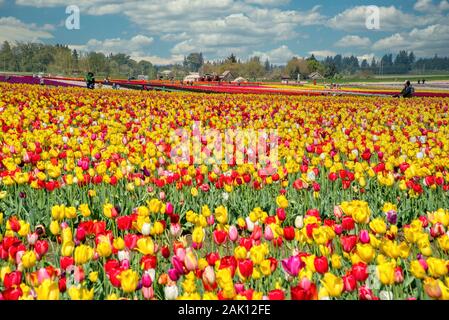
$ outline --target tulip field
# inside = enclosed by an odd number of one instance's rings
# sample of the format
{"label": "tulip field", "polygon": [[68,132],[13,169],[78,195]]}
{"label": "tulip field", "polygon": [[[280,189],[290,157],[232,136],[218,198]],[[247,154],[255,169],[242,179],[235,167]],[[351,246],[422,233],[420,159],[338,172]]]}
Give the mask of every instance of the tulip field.
{"label": "tulip field", "polygon": [[[339,299],[346,300],[449,299],[449,97],[417,97],[410,99],[383,97],[282,95],[278,94],[221,94],[104,90],[0,83],[0,300],[66,299],[193,300],[288,300]],[[244,137],[243,144],[232,143],[225,138],[225,130],[270,133],[271,143],[263,156]],[[226,148],[232,156],[223,161],[211,155],[222,154]],[[198,143],[179,149],[195,135],[199,137]],[[184,141],[174,137],[182,128]]]}

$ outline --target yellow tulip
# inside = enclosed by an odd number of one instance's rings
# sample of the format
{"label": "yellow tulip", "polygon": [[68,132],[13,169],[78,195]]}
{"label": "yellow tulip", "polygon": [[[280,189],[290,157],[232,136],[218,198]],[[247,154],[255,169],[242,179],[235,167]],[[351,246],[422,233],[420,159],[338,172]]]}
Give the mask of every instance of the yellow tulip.
{"label": "yellow tulip", "polygon": [[122,290],[126,293],[130,293],[135,291],[137,287],[139,278],[137,273],[130,269],[129,269],[122,271],[118,277],[120,281]]}
{"label": "yellow tulip", "polygon": [[40,286],[35,289],[37,296],[37,300],[59,300],[60,293],[59,291],[59,287],[57,282],[54,282],[49,279],[45,279]]}
{"label": "yellow tulip", "polygon": [[149,237],[141,237],[137,242],[137,251],[138,251],[145,255],[152,255],[154,252],[154,245],[153,240]]}
{"label": "yellow tulip", "polygon": [[329,295],[329,296],[334,297],[338,297],[340,296],[342,292],[344,287],[343,280],[339,277],[338,277],[331,273],[326,273],[321,281],[321,282]]}

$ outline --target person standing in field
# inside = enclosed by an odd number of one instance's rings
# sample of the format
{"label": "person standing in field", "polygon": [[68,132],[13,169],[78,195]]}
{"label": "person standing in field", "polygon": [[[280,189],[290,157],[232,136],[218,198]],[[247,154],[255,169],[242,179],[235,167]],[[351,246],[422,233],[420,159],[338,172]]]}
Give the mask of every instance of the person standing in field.
{"label": "person standing in field", "polygon": [[87,88],[90,89],[94,89],[95,87],[95,81],[94,74],[92,72],[88,72],[88,73],[85,78]]}

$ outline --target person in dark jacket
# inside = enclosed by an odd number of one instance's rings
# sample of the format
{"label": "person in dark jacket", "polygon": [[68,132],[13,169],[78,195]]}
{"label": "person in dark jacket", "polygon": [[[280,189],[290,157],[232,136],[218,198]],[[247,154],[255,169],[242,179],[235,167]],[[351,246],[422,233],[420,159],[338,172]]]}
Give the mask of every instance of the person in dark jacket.
{"label": "person in dark jacket", "polygon": [[86,75],[85,79],[87,88],[90,89],[94,89],[95,87],[95,81],[94,74],[91,72],[90,72]]}
{"label": "person in dark jacket", "polygon": [[410,81],[407,80],[404,85],[404,87],[402,91],[397,95],[393,96],[396,97],[410,98],[412,97],[414,93],[414,89],[410,82]]}

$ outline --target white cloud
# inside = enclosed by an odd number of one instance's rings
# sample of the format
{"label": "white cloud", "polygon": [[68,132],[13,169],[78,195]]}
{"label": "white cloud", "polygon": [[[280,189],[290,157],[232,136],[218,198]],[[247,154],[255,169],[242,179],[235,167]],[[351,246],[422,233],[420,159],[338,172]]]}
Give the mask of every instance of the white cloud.
{"label": "white cloud", "polygon": [[276,48],[267,52],[255,51],[249,56],[259,56],[263,62],[268,59],[270,63],[278,65],[281,64],[285,64],[291,59],[296,56],[296,57],[299,56],[292,51],[285,45],[283,45],[278,48]]}
{"label": "white cloud", "polygon": [[51,25],[44,25],[42,28],[35,24],[27,24],[18,19],[14,17],[0,17],[0,41],[19,42],[41,42],[45,39],[50,39],[54,37],[49,31],[53,30]]}
{"label": "white cloud", "polygon": [[251,4],[263,5],[264,6],[276,5],[276,6],[289,3],[291,1],[289,0],[245,0],[246,3]]}
{"label": "white cloud", "polygon": [[436,12],[439,10],[443,11],[448,10],[449,10],[449,2],[446,0],[441,1],[438,5],[434,4],[432,0],[419,0],[415,3],[414,8],[415,10],[421,12]]}
{"label": "white cloud", "polygon": [[[421,15],[417,16],[412,14],[406,13],[394,6],[384,7],[379,5],[380,31],[390,31],[403,30],[411,26],[425,26],[431,24],[442,23],[448,19],[437,12],[427,15]],[[370,13],[369,6],[356,6],[345,10],[332,18],[328,22],[328,26],[332,28],[350,31],[367,31],[366,24],[367,14]]]}
{"label": "white cloud", "polygon": [[313,51],[309,51],[309,54],[313,54],[315,57],[322,58],[326,58],[328,56],[335,56],[336,54],[336,52],[329,50],[317,50]]}
{"label": "white cloud", "polygon": [[[192,50],[206,52],[210,59],[224,56],[229,49],[246,55],[255,50],[259,50],[267,42],[279,42],[293,39],[300,36],[298,30],[301,26],[319,25],[325,23],[325,17],[321,15],[319,5],[307,11],[289,10],[278,9],[278,5],[288,3],[288,0],[156,0],[149,1],[137,0],[119,1],[115,0],[77,0],[83,14],[95,15],[116,14],[121,14],[127,17],[131,23],[135,24],[153,36],[159,36],[161,40],[176,42],[171,50],[171,54],[186,54]],[[40,7],[66,6],[66,0],[16,0],[16,4]]]}
{"label": "white cloud", "polygon": [[362,37],[354,35],[348,35],[346,36],[345,36],[335,43],[336,48],[337,47],[367,47],[371,45],[371,40],[367,37]]}
{"label": "white cloud", "polygon": [[141,35],[137,35],[129,39],[123,39],[119,38],[107,39],[103,40],[91,39],[84,45],[71,45],[71,47],[81,51],[92,51],[101,52],[105,54],[114,53],[125,53],[134,56],[143,55],[146,50],[153,43],[154,39],[152,38]]}
{"label": "white cloud", "polygon": [[370,64],[373,58],[376,58],[375,54],[371,53],[369,54],[365,54],[358,56],[357,57],[358,61],[359,59],[359,63],[360,63],[364,60],[366,59],[369,64]]}
{"label": "white cloud", "polygon": [[421,29],[415,28],[408,33],[397,33],[391,36],[381,39],[373,44],[373,49],[378,51],[385,50],[391,51],[406,50],[413,50],[417,55],[426,56],[430,56],[435,54],[446,55],[448,54],[449,35],[449,26],[447,25],[436,24]]}
{"label": "white cloud", "polygon": [[183,55],[173,55],[170,57],[166,58],[154,55],[149,55],[151,56],[132,56],[131,58],[137,61],[139,61],[144,60],[149,61],[154,65],[166,65],[180,63],[183,61],[184,57]]}

